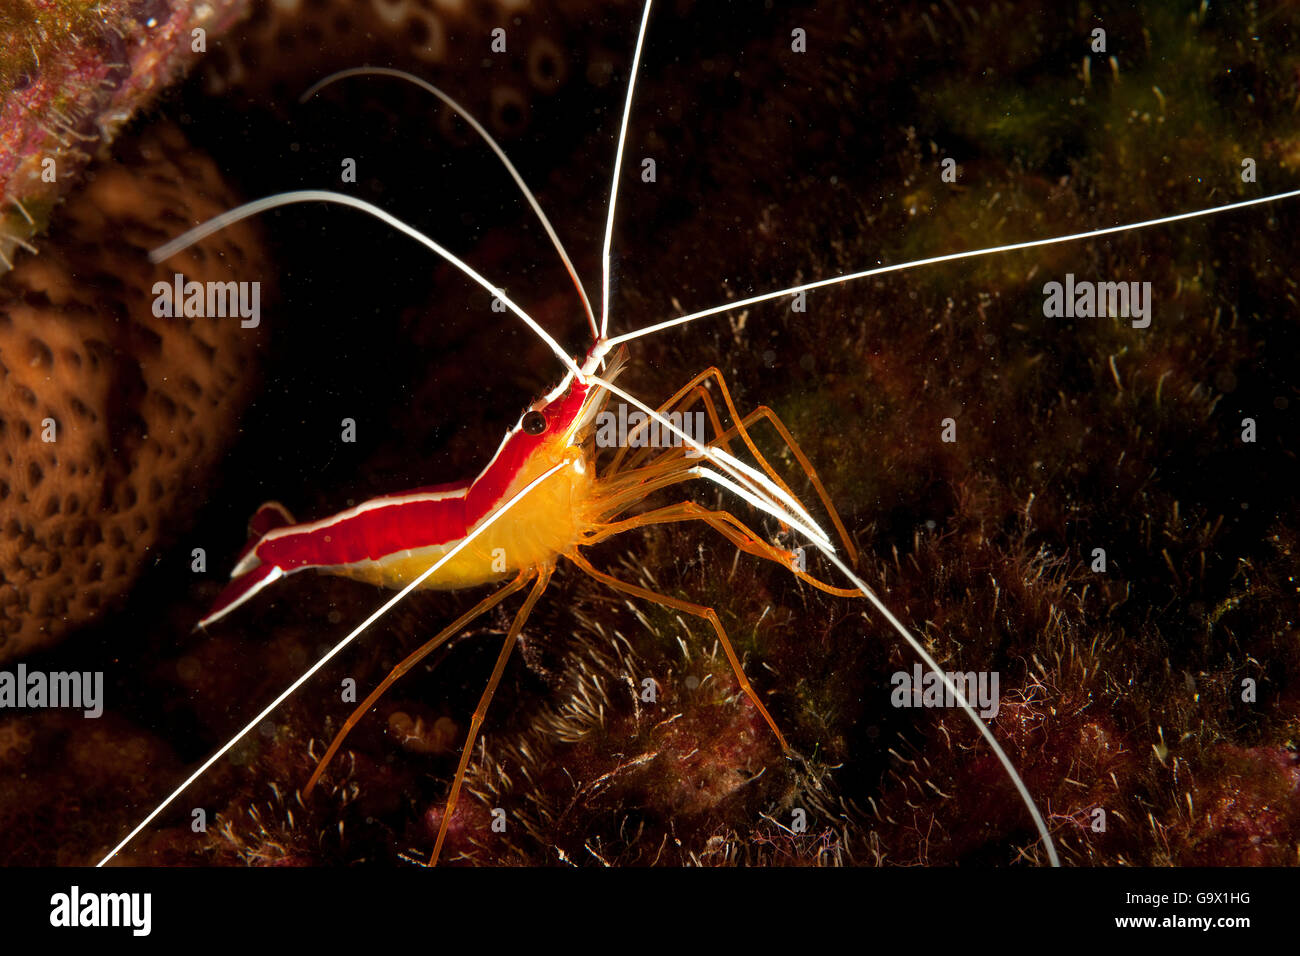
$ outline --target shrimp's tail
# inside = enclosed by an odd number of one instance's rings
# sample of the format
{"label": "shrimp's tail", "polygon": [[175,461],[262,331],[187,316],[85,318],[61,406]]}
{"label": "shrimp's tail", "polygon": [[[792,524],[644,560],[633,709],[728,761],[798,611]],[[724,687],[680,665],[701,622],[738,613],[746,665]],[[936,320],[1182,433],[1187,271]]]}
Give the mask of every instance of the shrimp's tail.
{"label": "shrimp's tail", "polygon": [[250,599],[286,573],[280,566],[261,563],[254,550],[268,532],[294,523],[292,516],[282,504],[273,501],[262,504],[249,521],[249,539],[232,572],[232,580],[221,592],[208,613],[197,623],[196,628],[206,628]]}

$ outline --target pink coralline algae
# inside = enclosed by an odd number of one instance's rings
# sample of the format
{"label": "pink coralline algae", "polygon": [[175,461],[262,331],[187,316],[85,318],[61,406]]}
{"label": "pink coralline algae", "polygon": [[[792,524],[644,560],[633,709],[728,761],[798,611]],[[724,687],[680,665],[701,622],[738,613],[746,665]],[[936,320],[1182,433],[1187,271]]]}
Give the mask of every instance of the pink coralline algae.
{"label": "pink coralline algae", "polygon": [[54,205],[100,149],[110,143],[119,128],[202,55],[211,39],[240,19],[247,10],[247,0],[105,0],[89,3],[66,0],[0,0],[0,219],[0,269],[10,267],[14,249],[45,228]]}

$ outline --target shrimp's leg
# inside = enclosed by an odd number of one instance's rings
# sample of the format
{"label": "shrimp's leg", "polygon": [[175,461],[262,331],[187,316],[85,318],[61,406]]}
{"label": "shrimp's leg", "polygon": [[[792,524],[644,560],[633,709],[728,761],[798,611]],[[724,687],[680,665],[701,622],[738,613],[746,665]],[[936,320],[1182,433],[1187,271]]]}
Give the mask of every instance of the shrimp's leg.
{"label": "shrimp's leg", "polygon": [[[692,406],[695,398],[703,398],[715,434],[721,434],[724,430],[715,406],[707,392],[700,384],[701,377],[709,374],[708,370],[695,377],[655,410],[664,415],[671,410],[687,410]],[[631,440],[637,436],[650,424],[650,419],[632,428],[628,434],[628,441],[618,451],[605,470],[605,477],[611,477],[623,469],[632,470],[655,450],[650,448],[642,448],[628,456],[633,447]],[[728,450],[723,444],[724,450]],[[679,402],[681,407],[677,408]]]}
{"label": "shrimp's leg", "polygon": [[521,573],[514,581],[485,598],[439,633],[403,659],[365,699],[354,710],[334,737],[324,755],[320,760],[302,792],[303,800],[309,797],[324,771],[348,734],[390,686],[439,646],[474,620],[495,606],[508,596],[523,587],[530,578],[529,574]]}
{"label": "shrimp's leg", "polygon": [[[440,824],[434,848],[429,861],[430,866],[436,865],[442,848],[478,733],[484,720],[488,706],[504,671],[506,663],[519,635],[533,608],[547,586],[554,570],[553,566],[542,566],[531,591],[514,618],[487,685],[471,718],[470,726]],[[525,580],[524,574],[514,583],[519,584]]]}
{"label": "shrimp's leg", "polygon": [[665,607],[669,607],[707,620],[714,629],[741,687],[772,730],[785,751],[791,752],[789,744],[747,678],[737,655],[715,610],[712,608],[673,598],[623,581],[597,569],[575,549],[564,553],[566,557],[591,577],[614,589]]}
{"label": "shrimp's leg", "polygon": [[[813,465],[782,421],[770,407],[761,404],[744,418],[740,420],[737,427],[743,431],[761,418],[767,419],[778,432],[783,442],[795,457],[798,463],[812,484],[819,498],[826,509],[849,556],[849,563],[856,567],[858,563],[858,552]],[[730,437],[732,429],[720,436],[724,440]],[[722,384],[725,393],[726,386]],[[758,456],[761,462],[763,456]]]}
{"label": "shrimp's leg", "polygon": [[[795,495],[755,445],[749,433],[749,426],[761,418],[767,419],[777,431],[812,484],[820,500],[827,511],[849,557],[849,563],[856,567],[858,560],[858,552],[813,465],[779,417],[767,406],[760,406],[743,418],[739,414],[721,371],[712,365],[694,377],[667,402],[657,410],[662,414],[671,409],[683,411],[689,409],[697,396],[704,401],[716,435],[710,446],[729,450],[729,441],[738,435],[769,477],[789,495]],[[731,420],[737,424],[723,432],[711,397],[701,386],[710,377],[716,382]],[[626,451],[626,447],[618,452],[606,474],[612,476]],[[650,424],[649,420],[639,424],[629,432],[628,440]],[[628,465],[633,464],[639,458],[640,454],[633,456]],[[675,408],[680,401],[681,409]]]}
{"label": "shrimp's leg", "polygon": [[703,521],[717,530],[741,550],[762,559],[771,561],[792,572],[796,577],[825,592],[838,597],[859,598],[863,596],[857,589],[835,587],[793,566],[792,553],[776,547],[765,541],[744,523],[729,512],[709,510],[693,502],[683,502],[667,506],[610,524],[583,539],[582,546],[591,546],[617,534],[652,525],[696,521]]}
{"label": "shrimp's leg", "polygon": [[[729,441],[739,433],[734,429],[724,429],[717,411],[716,405],[708,391],[703,385],[696,385],[688,396],[679,401],[680,394],[657,410],[660,414],[687,413],[698,401],[704,405],[712,426],[714,438],[706,444],[710,447],[732,453]],[[644,466],[645,461],[662,450],[651,447],[639,449],[625,460],[622,474]],[[619,458],[630,446],[631,440],[643,430],[649,422],[640,423],[628,432],[628,445],[621,449],[607,474],[614,474]],[[787,493],[793,494],[786,487]]]}

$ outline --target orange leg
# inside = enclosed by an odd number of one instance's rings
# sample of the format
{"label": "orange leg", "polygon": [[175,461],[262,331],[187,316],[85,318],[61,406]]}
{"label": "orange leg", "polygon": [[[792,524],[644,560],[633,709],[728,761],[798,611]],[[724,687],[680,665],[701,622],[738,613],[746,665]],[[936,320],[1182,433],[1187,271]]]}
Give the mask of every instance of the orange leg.
{"label": "orange leg", "polygon": [[[789,449],[812,484],[819,498],[829,514],[838,535],[845,548],[850,560],[850,564],[856,566],[858,561],[858,552],[815,469],[792,435],[776,413],[767,406],[759,406],[739,422],[739,427],[746,428],[760,418],[766,418],[779,433],[783,442]],[[720,436],[725,439],[731,436],[729,431]]]}
{"label": "orange leg", "polygon": [[[749,426],[760,419],[765,419],[771,423],[810,481],[830,517],[852,565],[857,565],[858,552],[813,465],[779,417],[769,406],[760,406],[743,418],[739,414],[720,370],[711,366],[694,377],[657,411],[662,413],[682,402],[681,410],[689,409],[697,397],[705,402],[716,436],[708,445],[728,450],[731,438],[739,436],[767,475],[785,492],[795,498],[792,491],[758,449],[749,433]],[[730,429],[723,431],[712,399],[701,384],[710,377],[716,382],[729,415],[736,424]],[[623,447],[605,473],[612,476],[628,449]],[[637,426],[629,435],[629,439],[641,429],[647,426],[648,422]],[[646,452],[642,451],[629,460],[629,464],[637,461]]]}
{"label": "orange leg", "polygon": [[681,502],[610,524],[583,539],[582,546],[591,546],[618,534],[646,526],[699,520],[715,528],[742,551],[780,565],[795,574],[798,578],[823,591],[838,597],[859,598],[863,596],[859,590],[832,586],[795,567],[795,554],[776,547],[763,540],[750,528],[729,512],[709,510],[693,502]]}
{"label": "orange leg", "polygon": [[[715,435],[724,431],[715,406],[707,392],[700,385],[701,380],[708,375],[709,369],[694,378],[655,410],[661,414],[674,410],[684,411],[692,407],[696,398],[701,398],[705,403]],[[651,425],[648,418],[630,430],[627,437],[627,444],[620,448],[606,469],[605,476],[610,477],[624,467],[634,467],[647,455],[653,452],[653,448],[640,448],[633,452],[632,440]],[[674,408],[681,402],[681,408]]]}
{"label": "orange leg", "polygon": [[668,458],[662,457],[656,462],[615,478],[604,484],[595,500],[598,507],[591,519],[594,527],[602,527],[629,508],[645,500],[654,493],[677,484],[700,480],[692,471],[693,465],[687,463],[683,457]]}
{"label": "orange leg", "polygon": [[536,603],[546,588],[553,571],[553,566],[545,566],[539,569],[538,576],[531,591],[514,618],[487,685],[471,718],[470,728],[461,755],[451,790],[444,811],[429,865],[436,865],[441,852],[477,736],[483,722],[492,697],[500,681],[510,654],[523,627]]}
{"label": "orange leg", "polygon": [[[752,455],[757,459],[765,472],[784,491],[793,497],[793,493],[758,450],[739,415],[721,372],[717,367],[711,366],[696,375],[666,403],[665,407],[670,408],[685,395],[695,389],[710,377],[717,382],[724,402],[732,421],[737,423],[735,429]],[[714,426],[720,434],[715,441],[720,443],[719,447],[727,448],[728,438],[723,435],[715,412],[713,416]],[[707,403],[712,410],[713,405],[710,399]]]}
{"label": "orange leg", "polygon": [[531,573],[521,573],[514,581],[485,598],[439,633],[401,661],[349,716],[340,730],[336,734],[302,791],[303,800],[308,798],[328,765],[352,729],[378,700],[387,689],[430,653],[477,618],[495,606],[508,596],[523,587],[531,577]]}
{"label": "orange leg", "polygon": [[[695,375],[666,402],[656,410],[661,414],[669,410],[683,411],[689,409],[698,397],[704,401],[717,437],[711,444],[729,451],[729,439],[722,437],[723,431],[715,404],[701,384],[711,377],[719,384],[724,402],[733,421],[739,422],[740,418],[719,369],[712,366]],[[732,435],[739,434],[752,454],[758,459],[770,478],[788,494],[794,495],[759,452],[742,424],[738,431],[733,428]],[[630,431],[628,437],[630,447],[631,439],[651,423],[647,420]],[[625,447],[615,458],[606,474],[612,474],[626,449]],[[636,460],[646,453],[642,451],[631,457]],[[682,407],[675,408],[680,402]]]}
{"label": "orange leg", "polygon": [[[704,405],[715,436],[721,436],[725,430],[712,397],[702,385],[694,384],[694,380],[657,410],[661,414],[689,412],[698,402]],[[649,427],[650,423],[649,418],[629,431],[627,438],[628,444],[622,448],[605,474],[611,475],[621,470],[627,470],[639,467],[660,449],[650,446],[638,448],[623,461],[620,470],[620,461],[623,455],[631,450],[633,438]],[[712,442],[706,442],[701,438],[701,443],[730,452],[730,441],[715,438]],[[682,397],[688,388],[690,393]]]}
{"label": "orange leg", "polygon": [[625,582],[597,569],[575,549],[564,555],[591,577],[618,591],[707,620],[713,627],[742,689],[751,700],[774,733],[784,750],[790,751],[788,743],[765,706],[760,699],[747,678],[737,655],[714,609],[669,597],[639,586]]}

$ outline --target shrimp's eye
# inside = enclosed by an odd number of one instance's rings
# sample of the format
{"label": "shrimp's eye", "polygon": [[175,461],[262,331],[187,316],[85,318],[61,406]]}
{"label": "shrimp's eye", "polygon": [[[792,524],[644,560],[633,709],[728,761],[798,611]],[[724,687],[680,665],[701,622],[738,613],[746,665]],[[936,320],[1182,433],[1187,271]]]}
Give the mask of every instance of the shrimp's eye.
{"label": "shrimp's eye", "polygon": [[523,416],[521,425],[523,430],[530,435],[540,435],[546,431],[547,427],[547,422],[546,418],[542,413],[535,410],[531,410]]}

